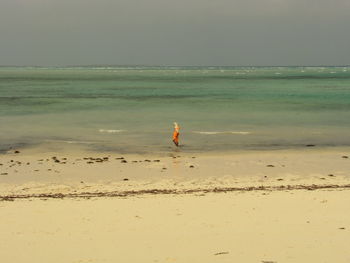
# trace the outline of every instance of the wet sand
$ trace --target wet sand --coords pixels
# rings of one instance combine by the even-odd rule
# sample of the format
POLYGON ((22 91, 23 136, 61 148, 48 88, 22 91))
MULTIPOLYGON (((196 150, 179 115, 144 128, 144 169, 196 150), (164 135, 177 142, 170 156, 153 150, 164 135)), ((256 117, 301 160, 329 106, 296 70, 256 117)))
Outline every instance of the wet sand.
POLYGON ((0 262, 309 262, 349 262, 348 244, 350 240, 350 214, 347 209, 350 198, 350 161, 348 149, 321 151, 314 148, 301 151, 253 152, 210 155, 197 155, 173 154, 166 156, 119 155, 104 153, 57 154, 49 153, 36 155, 26 154, 25 150, 18 153, 10 152, 0 157, 0 212, 0 262))

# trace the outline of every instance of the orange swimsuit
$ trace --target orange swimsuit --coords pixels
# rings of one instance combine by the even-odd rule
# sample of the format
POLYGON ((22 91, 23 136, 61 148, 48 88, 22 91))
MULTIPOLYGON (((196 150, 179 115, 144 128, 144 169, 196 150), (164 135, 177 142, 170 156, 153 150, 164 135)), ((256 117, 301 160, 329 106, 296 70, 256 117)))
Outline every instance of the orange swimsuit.
POLYGON ((179 136, 179 132, 175 130, 173 134, 173 141, 177 144, 178 144, 179 136))
POLYGON ((173 141, 176 145, 177 146, 179 142, 179 127, 175 128, 175 129, 173 133, 173 141))

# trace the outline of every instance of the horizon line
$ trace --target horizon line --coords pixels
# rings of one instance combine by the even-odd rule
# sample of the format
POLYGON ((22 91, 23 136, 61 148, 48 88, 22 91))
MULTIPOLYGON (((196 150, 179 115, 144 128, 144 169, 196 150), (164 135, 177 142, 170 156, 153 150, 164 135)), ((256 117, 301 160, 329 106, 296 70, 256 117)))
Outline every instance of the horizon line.
POLYGON ((87 64, 85 65, 0 65, 0 67, 21 67, 44 68, 62 68, 67 67, 65 68, 73 67, 71 68, 84 67, 182 67, 184 68, 189 67, 187 68, 196 67, 212 67, 216 68, 221 67, 350 67, 350 64, 346 65, 328 65, 324 64, 318 65, 161 65, 139 64, 87 64))

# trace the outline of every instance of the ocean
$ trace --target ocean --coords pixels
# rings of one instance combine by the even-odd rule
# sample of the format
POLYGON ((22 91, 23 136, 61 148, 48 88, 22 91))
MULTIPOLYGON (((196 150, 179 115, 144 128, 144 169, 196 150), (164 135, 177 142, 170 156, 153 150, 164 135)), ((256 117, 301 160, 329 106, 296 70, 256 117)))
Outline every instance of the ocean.
POLYGON ((299 148, 311 144, 317 147, 341 147, 350 145, 350 67, 142 67, 119 67, 106 67, 0 67, 0 151, 4 152, 11 148, 34 148, 40 151, 56 151, 73 149, 102 152, 131 153, 157 153, 186 152, 190 153, 239 151, 246 150, 269 150, 299 148), (180 124, 180 148, 176 148, 171 142, 174 120, 180 124))

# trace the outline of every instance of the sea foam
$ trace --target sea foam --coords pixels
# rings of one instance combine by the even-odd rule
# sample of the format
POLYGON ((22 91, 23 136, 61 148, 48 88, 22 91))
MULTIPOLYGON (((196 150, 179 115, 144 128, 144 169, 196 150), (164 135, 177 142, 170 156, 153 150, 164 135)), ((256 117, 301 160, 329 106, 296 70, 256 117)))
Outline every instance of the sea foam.
POLYGON ((124 130, 120 130, 106 129, 99 129, 99 132, 104 133, 118 133, 126 131, 124 130))
POLYGON ((246 135, 251 134, 251 132, 245 131, 194 131, 192 132, 205 135, 209 135, 224 134, 233 134, 246 135))

